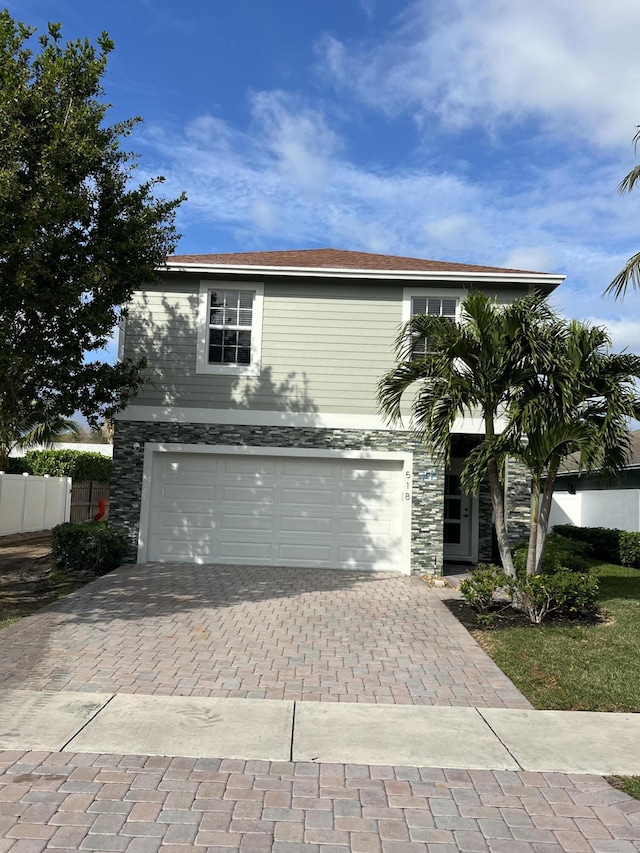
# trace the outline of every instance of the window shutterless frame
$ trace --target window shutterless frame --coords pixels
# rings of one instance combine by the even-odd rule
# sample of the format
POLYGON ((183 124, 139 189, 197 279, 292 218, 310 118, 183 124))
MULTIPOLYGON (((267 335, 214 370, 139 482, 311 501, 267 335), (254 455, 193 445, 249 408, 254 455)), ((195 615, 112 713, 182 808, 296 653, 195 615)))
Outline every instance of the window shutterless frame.
POLYGON ((208 281, 200 281, 196 373, 259 376, 261 365, 261 349, 264 285, 260 283, 243 283, 208 281))
MULTIPOLYGON (((408 322, 415 315, 420 315, 438 316, 448 318, 455 322, 460 320, 460 306, 467 293, 466 289, 426 288, 403 288, 403 324, 408 322)), ((426 341, 421 341, 420 348, 414 347, 414 355, 423 355, 426 349, 426 341)))

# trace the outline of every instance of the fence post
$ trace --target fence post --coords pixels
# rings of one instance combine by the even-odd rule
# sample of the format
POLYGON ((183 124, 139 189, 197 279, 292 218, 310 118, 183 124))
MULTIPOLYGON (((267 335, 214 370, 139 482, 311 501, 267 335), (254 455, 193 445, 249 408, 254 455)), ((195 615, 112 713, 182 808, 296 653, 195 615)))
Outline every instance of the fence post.
POLYGON ((67 487, 66 489, 64 507, 64 521, 65 523, 70 521, 71 507, 72 485, 72 477, 65 477, 67 487))
POLYGON ((29 473, 22 473, 23 478, 28 478, 23 481, 23 492, 22 513, 21 528, 24 532, 25 527, 26 517, 27 500, 28 486, 28 481, 29 473))
POLYGON ((49 485, 50 475, 46 474, 44 476, 45 481, 44 486, 44 497, 42 509, 41 524, 41 528, 45 529, 46 520, 46 516, 48 501, 47 501, 49 489, 49 485))

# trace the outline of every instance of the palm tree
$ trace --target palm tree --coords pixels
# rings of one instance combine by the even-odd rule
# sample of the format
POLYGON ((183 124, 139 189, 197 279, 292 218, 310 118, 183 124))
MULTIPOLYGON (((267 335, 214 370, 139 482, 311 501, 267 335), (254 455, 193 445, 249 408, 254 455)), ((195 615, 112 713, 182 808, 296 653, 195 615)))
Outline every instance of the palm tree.
POLYGON ((462 473, 462 484, 468 492, 476 492, 483 478, 488 477, 499 552, 505 572, 513 576, 515 572, 506 527, 504 492, 502 480, 508 448, 496 439, 517 390, 527 382, 533 383, 540 370, 548 367, 554 330, 559 321, 541 296, 524 297, 507 306, 500 305, 481 292, 473 292, 462 303, 460 322, 455 323, 445 318, 415 315, 401 331, 396 343, 397 364, 378 384, 379 407, 390 423, 402 422, 402 403, 410 387, 415 393, 411 407, 411 425, 434 453, 449 457, 452 428, 456 418, 469 414, 483 417, 485 433, 484 439, 466 461, 462 473))
POLYGON ((640 402, 635 390, 635 380, 640 374, 640 357, 628 353, 616 354, 608 352, 611 342, 606 329, 572 321, 555 331, 553 342, 555 354, 546 373, 526 382, 512 400, 510 411, 510 426, 502 437, 504 450, 524 463, 532 477, 532 512, 527 567, 527 574, 538 574, 541 570, 555 479, 563 459, 574 453, 581 471, 594 472, 613 477, 623 468, 628 459, 630 447, 629 419, 640 417, 640 402))
POLYGON ((6 470, 8 461, 11 451, 15 448, 26 448, 35 445, 41 445, 46 448, 50 448, 54 444, 68 434, 79 435, 79 426, 75 421, 57 417, 48 421, 39 423, 22 423, 20 429, 14 432, 14 437, 10 438, 0 435, 0 470, 6 470))
MULTIPOLYGON (((604 291, 604 295, 613 294, 616 299, 625 295, 629 283, 637 290, 640 286, 640 252, 633 255, 627 262, 625 266, 604 291)), ((619 185, 617 189, 620 194, 625 194, 631 192, 640 178, 640 164, 637 164, 624 178, 619 185)), ((636 151, 640 140, 640 127, 638 127, 633 143, 636 151)))
POLYGON ((640 374, 640 357, 630 354, 609 354, 610 340, 605 329, 559 318, 540 297, 525 297, 504 308, 483 294, 473 293, 463 301, 461 323, 425 316, 414 317, 402 331, 397 341, 398 364, 379 382, 379 405, 391 422, 401 421, 404 393, 411 387, 416 390, 411 409, 413 426, 432 450, 448 457, 455 417, 481 413, 484 419, 485 437, 466 458, 461 483, 467 492, 476 493, 483 478, 488 477, 499 550, 504 570, 513 577, 515 573, 508 539, 501 477, 507 457, 518 459, 527 467, 532 479, 532 508, 527 573, 536 574, 541 568, 555 478, 563 457, 577 452, 581 470, 614 473, 625 465, 630 437, 627 419, 640 417, 640 405, 633 382, 640 374), (415 342, 427 341, 426 353, 417 356, 415 342))

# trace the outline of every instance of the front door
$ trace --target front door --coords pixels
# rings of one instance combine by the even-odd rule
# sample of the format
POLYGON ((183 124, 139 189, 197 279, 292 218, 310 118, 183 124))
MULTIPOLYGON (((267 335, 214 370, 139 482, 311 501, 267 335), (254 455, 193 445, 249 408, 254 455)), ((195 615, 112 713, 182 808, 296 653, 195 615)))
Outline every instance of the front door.
POLYGON ((449 560, 466 560, 475 561, 477 554, 477 499, 463 493, 460 484, 460 475, 463 465, 463 460, 452 459, 445 478, 444 513, 444 528, 443 532, 444 550, 444 559, 449 560))

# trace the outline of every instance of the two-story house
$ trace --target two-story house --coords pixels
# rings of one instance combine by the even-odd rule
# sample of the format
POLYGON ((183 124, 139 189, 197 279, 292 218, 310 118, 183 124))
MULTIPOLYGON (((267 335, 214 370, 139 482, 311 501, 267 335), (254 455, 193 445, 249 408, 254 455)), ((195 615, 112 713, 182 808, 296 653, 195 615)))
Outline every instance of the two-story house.
MULTIPOLYGON (((390 570, 408 573, 441 572, 443 560, 474 561, 491 557, 491 506, 486 492, 472 498, 461 493, 458 476, 462 460, 482 426, 472 417, 456 423, 450 467, 431 457, 409 427, 391 428, 379 414, 376 402, 377 381, 394 365, 394 343, 402 323, 418 311, 456 318, 468 289, 479 288, 505 303, 534 290, 550 293, 562 280, 562 276, 330 249, 172 256, 154 284, 135 294, 121 338, 121 354, 148 358, 148 383, 116 422, 111 519, 130 531, 132 560, 390 570)), ((523 477, 510 475, 507 485, 514 534, 522 535, 530 497, 523 477)))

